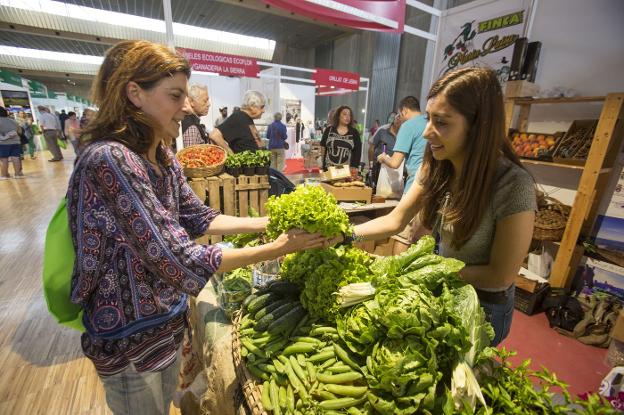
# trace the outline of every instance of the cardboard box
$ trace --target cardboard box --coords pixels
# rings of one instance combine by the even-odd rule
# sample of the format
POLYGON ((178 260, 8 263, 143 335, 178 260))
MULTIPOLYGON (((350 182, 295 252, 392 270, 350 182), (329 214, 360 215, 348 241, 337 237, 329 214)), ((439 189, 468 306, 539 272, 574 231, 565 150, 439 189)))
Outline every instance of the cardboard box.
POLYGON ((327 170, 320 173, 321 180, 325 181, 338 180, 351 177, 350 165, 342 165, 340 166, 329 166, 327 170))
POLYGON ((357 242, 353 243, 353 246, 361 249, 369 253, 374 254, 375 252, 375 241, 369 240, 371 241, 367 241, 357 242))
POLYGON ((376 248, 375 246, 374 254, 380 256, 391 256, 393 251, 394 241, 393 241, 389 239, 386 241, 377 241, 376 248))
POLYGON ((333 194, 337 201, 362 201, 367 203, 371 203, 372 197, 372 188, 368 187, 336 187, 328 183, 321 183, 321 186, 329 193, 333 194))
POLYGON ((411 243, 406 239, 399 236, 393 236, 390 238, 392 242, 393 240, 393 246, 392 255, 397 255, 405 251, 410 247, 411 243))
POLYGON ((617 340, 621 342, 624 342, 624 310, 620 310, 618 317, 614 326, 611 332, 611 333, 610 337, 617 340))

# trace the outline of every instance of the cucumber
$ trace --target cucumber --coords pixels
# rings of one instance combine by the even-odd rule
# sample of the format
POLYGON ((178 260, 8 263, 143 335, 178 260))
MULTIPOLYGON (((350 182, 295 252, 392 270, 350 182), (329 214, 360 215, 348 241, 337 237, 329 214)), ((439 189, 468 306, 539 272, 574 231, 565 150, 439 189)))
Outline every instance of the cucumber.
POLYGON ((247 309, 250 314, 254 314, 262 308, 272 302, 277 300, 280 297, 276 294, 272 293, 268 293, 260 296, 254 299, 248 304, 247 309))
POLYGON ((243 300, 242 306, 244 310, 247 310, 248 305, 259 296, 256 294, 252 294, 248 296, 247 296, 244 301, 243 300))
POLYGON ((300 290, 299 286, 291 282, 283 280, 275 280, 270 282, 266 288, 262 291, 272 292, 280 294, 283 296, 289 296, 296 297, 300 294, 300 290))
POLYGON ((277 319, 270 324, 267 330, 269 333, 274 334, 282 332, 286 332, 293 328, 300 320, 306 313, 303 307, 299 304, 292 309, 288 312, 277 319))
MULTIPOLYGON (((261 332, 267 330, 273 322, 280 318, 296 307, 298 303, 289 302, 280 306, 276 309, 263 316, 261 319, 257 320, 255 326, 254 325, 255 330, 261 332)), ((275 334, 274 332, 270 334, 275 334)))
POLYGON ((267 305, 266 306, 255 313, 254 318, 257 322, 259 320, 267 314, 285 304, 289 302, 289 301, 284 299, 280 299, 267 305))

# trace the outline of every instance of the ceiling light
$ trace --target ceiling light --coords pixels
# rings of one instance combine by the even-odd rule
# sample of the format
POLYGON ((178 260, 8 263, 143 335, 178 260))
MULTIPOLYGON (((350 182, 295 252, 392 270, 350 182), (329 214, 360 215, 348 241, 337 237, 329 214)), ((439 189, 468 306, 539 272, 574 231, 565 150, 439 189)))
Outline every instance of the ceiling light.
POLYGON ((99 65, 103 62, 104 57, 69 53, 48 51, 44 50, 13 47, 0 45, 0 55, 16 56, 35 59, 40 59, 88 64, 99 65))
MULTIPOLYGON (((155 32, 166 34, 165 21, 161 20, 87 7, 50 0, 0 0, 0 6, 16 8, 33 12, 37 12, 65 17, 75 20, 82 20, 155 32)), ((197 38, 209 41, 213 41, 274 51, 275 41, 267 39, 193 26, 173 22, 173 32, 179 36, 197 38)))

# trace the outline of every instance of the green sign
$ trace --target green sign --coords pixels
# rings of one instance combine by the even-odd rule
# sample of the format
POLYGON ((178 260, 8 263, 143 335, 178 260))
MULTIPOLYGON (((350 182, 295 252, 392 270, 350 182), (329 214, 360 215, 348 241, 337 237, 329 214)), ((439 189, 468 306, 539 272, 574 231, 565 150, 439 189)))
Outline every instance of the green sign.
POLYGON ((29 90, 32 99, 33 98, 48 98, 48 95, 46 86, 38 81, 28 80, 29 90))
POLYGON ((56 99, 57 98, 57 94, 53 91, 49 90, 47 92, 48 98, 52 99, 56 99))
POLYGON ((6 70, 0 69, 0 82, 11 84, 16 86, 23 87, 22 78, 18 75, 12 72, 6 70))

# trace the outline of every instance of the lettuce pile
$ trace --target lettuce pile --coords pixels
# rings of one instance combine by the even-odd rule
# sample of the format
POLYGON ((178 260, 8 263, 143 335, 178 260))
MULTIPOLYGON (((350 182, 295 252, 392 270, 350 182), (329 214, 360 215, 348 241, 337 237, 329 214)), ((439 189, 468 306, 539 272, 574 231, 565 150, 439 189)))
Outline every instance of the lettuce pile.
POLYGON ((349 233, 350 227, 348 216, 337 204, 334 196, 326 192, 319 186, 297 186, 294 192, 277 197, 271 196, 265 205, 269 219, 267 234, 272 240, 282 233, 292 229, 302 229, 312 233, 318 232, 327 238, 349 233))

